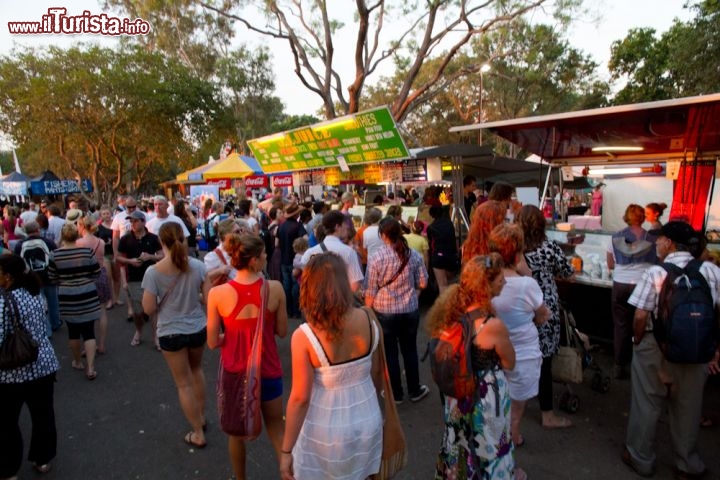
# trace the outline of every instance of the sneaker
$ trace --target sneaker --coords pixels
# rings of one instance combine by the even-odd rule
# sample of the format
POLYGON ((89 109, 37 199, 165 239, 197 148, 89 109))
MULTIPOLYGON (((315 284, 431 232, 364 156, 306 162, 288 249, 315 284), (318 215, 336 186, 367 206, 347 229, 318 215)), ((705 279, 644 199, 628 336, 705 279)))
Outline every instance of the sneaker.
POLYGON ((420 401, 426 397, 429 393, 429 388, 425 385, 421 385, 419 389, 419 392, 415 395, 410 396, 410 401, 415 403, 420 401))

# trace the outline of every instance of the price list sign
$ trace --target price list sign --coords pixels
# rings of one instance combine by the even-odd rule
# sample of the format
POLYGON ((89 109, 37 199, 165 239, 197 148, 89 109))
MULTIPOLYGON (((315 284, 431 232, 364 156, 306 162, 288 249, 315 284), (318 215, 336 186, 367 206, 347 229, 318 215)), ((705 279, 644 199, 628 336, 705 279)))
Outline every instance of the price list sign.
POLYGON ((266 136, 248 141, 248 145, 265 173, 293 171, 328 167, 343 166, 343 162, 338 160, 339 156, 348 166, 369 163, 408 159, 410 155, 387 106, 374 109, 289 131, 266 136))
POLYGON ((402 181, 410 183, 413 182, 422 182, 427 181, 427 159, 412 159, 405 162, 402 167, 402 181))

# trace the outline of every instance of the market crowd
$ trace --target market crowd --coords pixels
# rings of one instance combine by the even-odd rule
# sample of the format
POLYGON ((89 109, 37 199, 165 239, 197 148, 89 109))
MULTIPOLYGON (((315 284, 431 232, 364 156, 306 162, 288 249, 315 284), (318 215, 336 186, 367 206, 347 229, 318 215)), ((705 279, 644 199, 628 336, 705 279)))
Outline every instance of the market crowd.
MULTIPOLYGON (((132 348, 147 342, 162 354, 177 389, 178 400, 189 428, 182 441, 198 449, 206 447, 206 383, 201 361, 206 347, 220 349, 219 400, 220 427, 228 434, 229 461, 237 479, 245 478, 246 441, 257 436, 260 417, 274 449, 282 479, 364 478, 393 469, 387 450, 403 453, 404 442, 389 429, 401 427, 388 406, 423 401, 435 388, 420 382, 417 337, 421 325, 420 302, 431 305, 423 325, 434 339, 463 321, 467 325, 474 392, 458 398, 435 391, 441 399, 444 428, 439 434, 435 478, 525 479, 527 475, 514 461, 514 451, 525 444, 521 428, 527 401, 538 398, 542 426, 550 430, 572 426, 571 420, 554 412, 552 364, 561 340, 560 303, 556 279, 572 279, 575 272, 559 245, 547 237, 544 212, 515 200, 513 186, 500 182, 482 191, 470 175, 464 179, 464 197, 456 202, 469 223, 467 237, 459 248, 450 212, 453 200, 449 190, 429 185, 422 193, 409 189, 380 195, 362 206, 357 193, 328 191, 319 200, 277 190, 264 198, 210 199, 198 206, 182 198, 119 196, 116 205, 90 209, 81 202, 33 202, 4 208, 0 254, 0 343, 24 327, 39 346, 35 360, 0 372, 0 479, 15 478, 24 456, 18 415, 27 404, 34 424, 27 458, 38 473, 48 472, 57 453, 53 390, 59 363, 49 338, 65 325, 71 365, 91 383, 103 373, 95 361, 99 355, 113 355, 107 348, 107 309, 125 309, 135 333, 126 341, 132 348), (291 372, 283 372, 275 339, 291 333, 291 372), (238 400, 247 384, 258 385, 246 394, 259 399, 257 412, 238 400), (287 403, 283 406, 283 376, 293 377, 287 403), (417 205, 417 215, 408 218, 402 208, 417 205), (290 333, 289 318, 302 322, 290 333)), ((701 236, 682 220, 653 227, 652 246, 632 287, 622 286, 632 338, 619 341, 618 367, 631 368, 632 402, 622 460, 641 475, 653 474, 656 461, 652 446, 660 410, 668 402, 677 478, 698 478, 706 471, 697 449, 704 383, 708 373, 718 373, 718 351, 706 364, 676 364, 666 360, 651 331, 665 272, 658 260, 682 266, 703 255, 701 236)), ((717 306, 720 269, 708 260, 699 266, 717 306)), ((608 257, 627 271, 633 255, 611 250, 608 257)), ((641 233, 628 221, 633 236, 641 233)))

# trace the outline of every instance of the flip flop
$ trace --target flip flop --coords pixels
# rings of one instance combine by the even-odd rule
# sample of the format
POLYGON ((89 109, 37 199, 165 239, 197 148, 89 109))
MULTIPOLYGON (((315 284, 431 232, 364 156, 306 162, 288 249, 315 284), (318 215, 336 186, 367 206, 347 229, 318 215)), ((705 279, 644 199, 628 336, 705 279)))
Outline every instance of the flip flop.
POLYGON ((542 424, 543 428, 550 429, 555 429, 568 428, 573 425, 570 419, 563 417, 556 417, 552 423, 546 424, 542 424))
POLYGON ((136 332, 131 341, 130 345, 133 346, 137 346, 141 344, 141 340, 140 336, 136 332))
POLYGON ((73 361, 72 364, 72 368, 76 370, 85 370, 85 366, 82 362, 78 363, 77 363, 73 361))
POLYGON ((92 381, 96 379, 97 377, 97 372, 95 371, 91 371, 93 372, 87 372, 86 375, 87 380, 92 381))
POLYGON ((184 442, 188 445, 196 448, 201 449, 205 448, 207 446, 207 442, 203 443, 197 443, 192 440, 195 433, 191 431, 186 434, 184 438, 184 442))

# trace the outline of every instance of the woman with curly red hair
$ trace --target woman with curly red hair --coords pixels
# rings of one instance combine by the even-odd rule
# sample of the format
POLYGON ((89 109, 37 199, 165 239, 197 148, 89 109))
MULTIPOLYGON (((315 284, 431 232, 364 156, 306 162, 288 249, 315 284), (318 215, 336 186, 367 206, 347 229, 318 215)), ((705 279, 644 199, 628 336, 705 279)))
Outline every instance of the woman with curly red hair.
POLYGON ((525 473, 515 467, 512 451, 510 420, 511 403, 507 381, 503 369, 510 370, 515 367, 515 354, 507 329, 501 320, 493 315, 491 299, 500 293, 504 285, 503 264, 500 254, 492 254, 472 257, 463 267, 459 284, 451 285, 438 299, 428 313, 428 328, 434 337, 467 314, 473 338, 471 357, 477 388, 473 395, 465 398, 444 397, 445 430, 436 468, 435 478, 439 480, 449 478, 463 479, 478 478, 526 478, 525 473))
POLYGON ((484 255, 489 253, 488 242, 490 233, 494 227, 503 223, 505 219, 507 208, 504 203, 492 200, 488 200, 477 207, 474 211, 468 235, 462 247, 462 256, 463 264, 476 255, 484 255))

